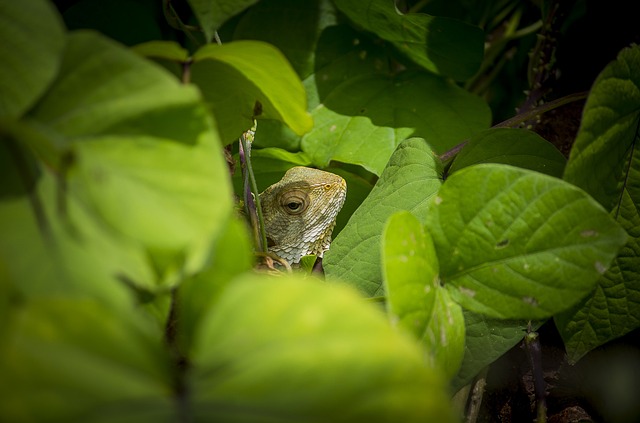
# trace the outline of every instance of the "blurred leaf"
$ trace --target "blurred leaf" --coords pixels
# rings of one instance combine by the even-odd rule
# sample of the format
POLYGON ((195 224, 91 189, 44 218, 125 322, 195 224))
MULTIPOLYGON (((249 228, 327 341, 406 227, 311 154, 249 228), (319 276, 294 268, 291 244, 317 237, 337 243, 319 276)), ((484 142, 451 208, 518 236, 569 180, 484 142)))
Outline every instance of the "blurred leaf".
POLYGON ((390 42, 400 51, 415 62, 430 71, 459 80, 468 79, 477 72, 483 57, 484 34, 481 29, 458 20, 415 13, 404 14, 400 13, 392 0, 367 0, 363 2, 355 2, 348 0, 333 0, 337 7, 359 26, 390 42))
POLYGON ((330 160, 358 164, 379 176, 396 147, 402 140, 413 136, 425 138, 437 153, 441 153, 489 126, 490 111, 483 101, 444 79, 427 73, 404 72, 394 77, 376 74, 360 75, 346 80, 332 89, 312 112, 316 126, 302 139, 302 148, 318 166, 325 167, 330 160))
MULTIPOLYGON (((182 107, 197 102, 199 98, 196 88, 183 85, 166 71, 116 43, 96 33, 88 31, 78 31, 69 35, 60 71, 53 85, 31 114, 34 119, 69 138, 115 132, 115 125, 131 126, 133 119, 165 109, 182 107)), ((156 116, 154 122, 167 133, 170 129, 175 137, 186 138, 192 134, 189 127, 177 127, 156 116)), ((146 133, 140 127, 137 133, 146 133)), ((153 130, 152 126, 144 129, 153 130)))
POLYGON ((393 330, 378 311, 343 286, 289 276, 270 278, 260 275, 248 275, 233 281, 205 319, 192 360, 193 366, 189 388, 194 394, 193 404, 195 420, 211 420, 259 422, 292 421, 332 421, 454 421, 443 377, 436 370, 424 365, 421 351, 411 340, 393 330))
POLYGON ((259 0, 188 0, 194 13, 198 20, 208 42, 212 41, 215 33, 225 21, 241 12, 257 2, 259 0))
POLYGON ((570 362, 575 362, 594 348, 640 327, 640 151, 638 144, 637 122, 640 118, 640 46, 622 50, 616 61, 612 62, 599 76, 594 85, 585 106, 582 124, 572 150, 565 174, 565 179, 585 189, 610 210, 612 215, 630 235, 628 242, 620 251, 609 270, 600 278, 594 292, 580 303, 555 319, 566 346, 570 362))
POLYGON ((336 24, 336 14, 333 4, 327 0, 308 0, 303 2, 296 0, 262 0, 248 10, 239 21, 234 33, 234 39, 247 39, 264 41, 277 47, 287 58, 302 80, 313 72, 316 43, 321 32, 327 27, 336 24))
POLYGON ((145 253, 133 242, 119 236, 94 219, 81 202, 72 196, 66 198, 66 212, 62 216, 56 201, 60 189, 48 171, 43 171, 42 177, 30 197, 24 196, 0 202, 0 267, 4 267, 8 280, 20 294, 29 298, 53 296, 62 297, 78 297, 98 299, 114 306, 131 303, 133 298, 122 281, 130 281, 140 288, 150 290, 155 287, 155 276, 145 253))
POLYGON ((470 139, 469 142, 455 158, 449 170, 449 174, 474 164, 487 163, 501 163, 535 171, 556 177, 562 177, 566 160, 562 154, 550 143, 535 133, 522 129, 495 128, 484 131, 470 139))
POLYGON ((626 233, 594 200, 581 190, 561 180, 534 172, 505 165, 482 164, 461 170, 449 177, 433 200, 427 216, 426 226, 433 237, 440 264, 441 278, 453 298, 465 308, 494 317, 533 319, 548 317, 573 305, 591 291, 599 276, 605 272, 618 250, 627 241, 626 233))
POLYGON ((174 284, 187 273, 197 270, 207 253, 210 239, 232 211, 232 194, 215 129, 195 87, 182 85, 171 75, 132 52, 95 33, 79 32, 70 35, 61 70, 56 81, 32 113, 33 127, 42 131, 43 139, 69 158, 67 167, 58 170, 68 178, 69 195, 92 207, 96 217, 146 250, 156 269, 158 280, 164 284, 174 284))
POLYGON ((252 241, 249 236, 246 223, 238 217, 233 217, 224 225, 224 229, 216 238, 205 266, 202 271, 188 278, 180 285, 177 295, 177 329, 178 341, 183 351, 188 352, 201 325, 203 316, 233 279, 240 274, 251 270, 254 261, 252 241))
POLYGON ((311 129, 313 122, 306 110, 306 97, 303 86, 291 66, 281 52, 271 45, 257 41, 238 41, 220 45, 208 45, 201 48, 194 54, 191 79, 202 91, 218 123, 223 142, 227 144, 232 142, 253 125, 254 108, 257 101, 261 103, 261 111, 260 118, 280 120, 286 124, 296 133, 301 135, 311 129))
POLYGON ((387 297, 387 310, 392 323, 414 335, 428 352, 433 365, 444 370, 448 377, 454 376, 458 370, 464 353, 464 321, 461 308, 449 298, 448 292, 441 288, 438 272, 438 261, 431 238, 417 218, 408 212, 397 212, 388 219, 382 237, 382 269, 387 297))
POLYGON ((174 421, 177 414, 172 396, 172 378, 169 357, 163 350, 159 332, 155 332, 132 310, 114 309, 99 302, 86 299, 53 299, 33 301, 14 310, 11 327, 6 328, 4 336, 8 338, 6 347, 0 351, 0 367, 3 381, 0 385, 0 408, 3 421, 80 421, 91 422, 101 420, 122 421, 121 418, 143 422, 162 421, 174 421))
POLYGON ((151 58, 158 58, 182 63, 187 61, 189 57, 189 52, 176 42, 172 41, 162 41, 158 40, 156 41, 151 41, 136 45, 131 48, 131 50, 143 56, 151 58))
POLYGON ((380 254, 380 240, 386 220, 394 213, 403 210, 410 211, 420 219, 424 219, 429 200, 436 192, 440 185, 441 166, 429 146, 423 139, 413 138, 405 141, 398 146, 385 170, 369 195, 351 217, 346 226, 333 242, 323 261, 324 268, 327 276, 341 279, 356 287, 366 296, 383 295, 380 254))
POLYGON ((16 118, 25 113, 44 92, 57 73, 60 62, 60 56, 64 47, 64 28, 52 4, 46 0, 27 0, 18 2, 6 1, 0 2, 0 55, 4 64, 0 67, 0 118, 16 118))

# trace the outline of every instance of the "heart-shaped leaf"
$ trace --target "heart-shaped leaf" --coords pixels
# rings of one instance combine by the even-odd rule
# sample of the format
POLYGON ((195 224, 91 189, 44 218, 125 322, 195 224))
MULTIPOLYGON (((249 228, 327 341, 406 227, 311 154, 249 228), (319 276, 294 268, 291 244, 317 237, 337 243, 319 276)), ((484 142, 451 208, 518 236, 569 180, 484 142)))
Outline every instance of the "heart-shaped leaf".
POLYGON ((495 317, 532 319, 549 317, 573 305, 591 291, 600 275, 604 273, 627 238, 625 231, 585 192, 561 180, 534 172, 505 165, 486 164, 466 168, 452 175, 434 198, 427 217, 427 228, 433 237, 440 264, 441 278, 454 299, 466 308, 495 317))

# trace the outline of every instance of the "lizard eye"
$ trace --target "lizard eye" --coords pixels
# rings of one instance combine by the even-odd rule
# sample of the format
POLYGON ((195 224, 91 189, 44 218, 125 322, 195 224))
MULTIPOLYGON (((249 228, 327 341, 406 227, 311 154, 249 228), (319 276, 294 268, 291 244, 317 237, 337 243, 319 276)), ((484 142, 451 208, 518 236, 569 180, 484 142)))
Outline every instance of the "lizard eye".
POLYGON ((308 205, 308 195, 304 191, 296 190, 283 193, 280 199, 280 203, 285 212, 292 215, 299 214, 305 211, 308 205))

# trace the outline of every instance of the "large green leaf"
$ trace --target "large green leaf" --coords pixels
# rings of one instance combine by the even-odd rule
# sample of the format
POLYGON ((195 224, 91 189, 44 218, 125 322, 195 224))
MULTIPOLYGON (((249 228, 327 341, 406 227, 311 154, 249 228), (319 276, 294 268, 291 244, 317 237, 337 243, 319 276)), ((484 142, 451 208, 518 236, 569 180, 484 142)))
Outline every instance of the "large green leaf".
POLYGON ((195 15, 196 16, 205 35, 207 42, 211 42, 214 38, 214 34, 225 21, 249 7, 259 0, 188 0, 195 15))
POLYGON ((52 4, 46 0, 28 0, 19 2, 9 1, 0 2, 0 55, 3 63, 0 67, 0 118, 13 118, 18 117, 31 107, 55 77, 60 63, 60 55, 64 46, 64 30, 60 20, 52 4))
POLYGON ((433 237, 440 264, 441 278, 454 299, 468 309, 494 317, 531 319, 548 317, 573 305, 592 290, 599 276, 603 274, 627 238, 625 231, 585 192, 561 180, 534 172, 499 164, 484 164, 463 169, 449 178, 432 201, 426 224, 433 237))
POLYGON ((376 308, 366 303, 346 287, 335 284, 328 285, 316 280, 291 277, 268 278, 263 275, 248 275, 234 281, 206 316, 196 341, 188 390, 194 393, 192 404, 195 420, 245 422, 314 421, 404 421, 454 421, 443 378, 437 370, 425 365, 419 346, 392 328, 376 308))
POLYGON ((494 128, 483 132, 473 137, 469 141, 455 158, 449 169, 450 174, 462 168, 481 163, 501 163, 532 170, 556 177, 562 177, 566 160, 562 154, 550 143, 535 133, 524 129, 494 128))
POLYGON ((407 211, 393 214, 386 223, 382 239, 382 268, 387 298, 387 309, 392 323, 414 335, 428 352, 432 364, 444 370, 448 377, 454 376, 460 367, 464 351, 464 320, 461 307, 450 299, 447 291, 440 286, 437 257, 431 237, 417 218, 407 211))
POLYGON ((386 220, 395 212, 403 210, 410 211, 423 220, 430 200, 441 185, 441 166, 430 147, 423 139, 411 138, 400 144, 380 178, 369 195, 352 216, 346 226, 333 242, 330 249, 325 255, 323 264, 327 275, 332 277, 339 278, 355 286, 364 294, 368 296, 382 295, 383 291, 380 260, 380 240, 386 220))
POLYGON ((64 155, 71 157, 66 173, 71 194, 92 207, 98 217, 121 234, 133 240, 149 251, 164 281, 175 282, 184 270, 195 271, 206 254, 211 237, 222 225, 233 209, 228 173, 212 123, 195 87, 180 84, 172 75, 128 50, 92 32, 79 32, 70 36, 59 77, 33 112, 34 127, 43 128, 44 138, 64 155))
POLYGON ((575 362, 592 349, 629 332, 640 326, 640 211, 640 152, 637 128, 640 121, 640 48, 636 46, 622 51, 617 60, 609 65, 600 75, 594 84, 586 104, 581 127, 571 153, 565 174, 565 179, 585 189, 605 206, 631 237, 599 282, 592 295, 570 310, 556 317, 556 323, 564 340, 570 361, 575 362))
MULTIPOLYGON (((31 117, 68 137, 88 136, 108 132, 117 125, 128 125, 135 118, 148 114, 152 115, 161 109, 177 108, 197 102, 199 98, 196 88, 182 85, 174 77, 158 66, 151 63, 118 44, 96 33, 88 31, 78 31, 69 35, 60 71, 53 85, 31 114, 31 117)), ((183 132, 156 115, 154 124, 165 130, 173 129, 173 135, 178 136, 183 132)), ((137 134, 146 132, 138 129, 137 134)), ((147 129, 152 130, 154 126, 150 125, 147 129)), ((185 140, 190 134, 186 132, 185 140)))
POLYGON ((218 123, 222 139, 226 143, 231 143, 253 125, 254 110, 256 102, 262 103, 260 118, 280 120, 300 135, 310 130, 313 122, 306 109, 306 93, 296 73, 281 52, 267 43, 256 41, 237 41, 221 45, 208 45, 199 49, 193 56, 194 63, 191 67, 191 79, 202 91, 218 123))
POLYGON ((433 72, 459 80, 463 80, 473 76, 478 69, 483 56, 484 35, 481 29, 458 20, 415 13, 403 14, 398 11, 392 0, 369 0, 358 2, 347 0, 334 0, 335 5, 356 24, 390 42, 399 50, 415 62, 433 72))
POLYGON ((401 141, 412 136, 424 138, 438 153, 442 153, 463 140, 488 127, 490 119, 489 109, 483 101, 440 77, 425 73, 405 72, 393 77, 377 74, 361 75, 348 79, 335 87, 312 112, 316 126, 302 139, 302 149, 309 154, 316 165, 323 167, 331 160, 357 164, 376 174, 380 175, 391 155, 401 141))
POLYGON ((0 367, 2 375, 0 386, 0 420, 20 422, 65 421, 138 421, 142 422, 175 421, 177 410, 172 398, 172 372, 168 354, 164 351, 159 332, 154 330, 133 310, 114 309, 99 302, 86 299, 51 299, 34 301, 13 310, 10 326, 6 327, 3 335, 6 348, 0 350, 0 367))
POLYGON ((54 295, 60 297, 87 297, 100 300, 112 305, 130 303, 132 299, 123 282, 131 282, 141 289, 154 289, 156 278, 146 254, 135 242, 122 238, 99 222, 75 197, 71 196, 65 200, 65 211, 61 212, 58 200, 60 187, 48 171, 43 171, 40 180, 29 196, 6 199, 0 203, 0 260, 0 268, 4 268, 5 276, 21 295, 27 298, 44 297, 54 295))

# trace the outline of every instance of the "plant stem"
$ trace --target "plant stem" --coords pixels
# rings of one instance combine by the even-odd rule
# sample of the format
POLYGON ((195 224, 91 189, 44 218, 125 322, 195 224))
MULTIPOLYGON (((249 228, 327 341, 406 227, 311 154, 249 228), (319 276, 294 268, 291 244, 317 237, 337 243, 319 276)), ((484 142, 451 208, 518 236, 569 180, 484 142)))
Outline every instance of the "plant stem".
POLYGON ((546 387, 542 367, 542 356, 541 345, 538 333, 531 328, 531 321, 529 323, 524 340, 524 346, 527 352, 532 372, 537 407, 537 414, 536 423, 546 423, 546 387))
POLYGON ((245 207, 250 219, 255 245, 259 252, 267 253, 268 248, 264 224, 264 220, 257 185, 251 163, 251 144, 257 128, 257 123, 254 119, 254 126, 240 136, 240 159, 244 182, 244 195, 245 207))
MULTIPOLYGON (((583 100, 587 98, 589 92, 585 91, 569 95, 541 105, 535 108, 526 111, 493 126, 492 128, 508 128, 517 127, 524 123, 538 118, 540 115, 570 103, 583 100)), ((470 140, 466 140, 438 156, 443 163, 444 163, 454 158, 464 147, 470 140)))

